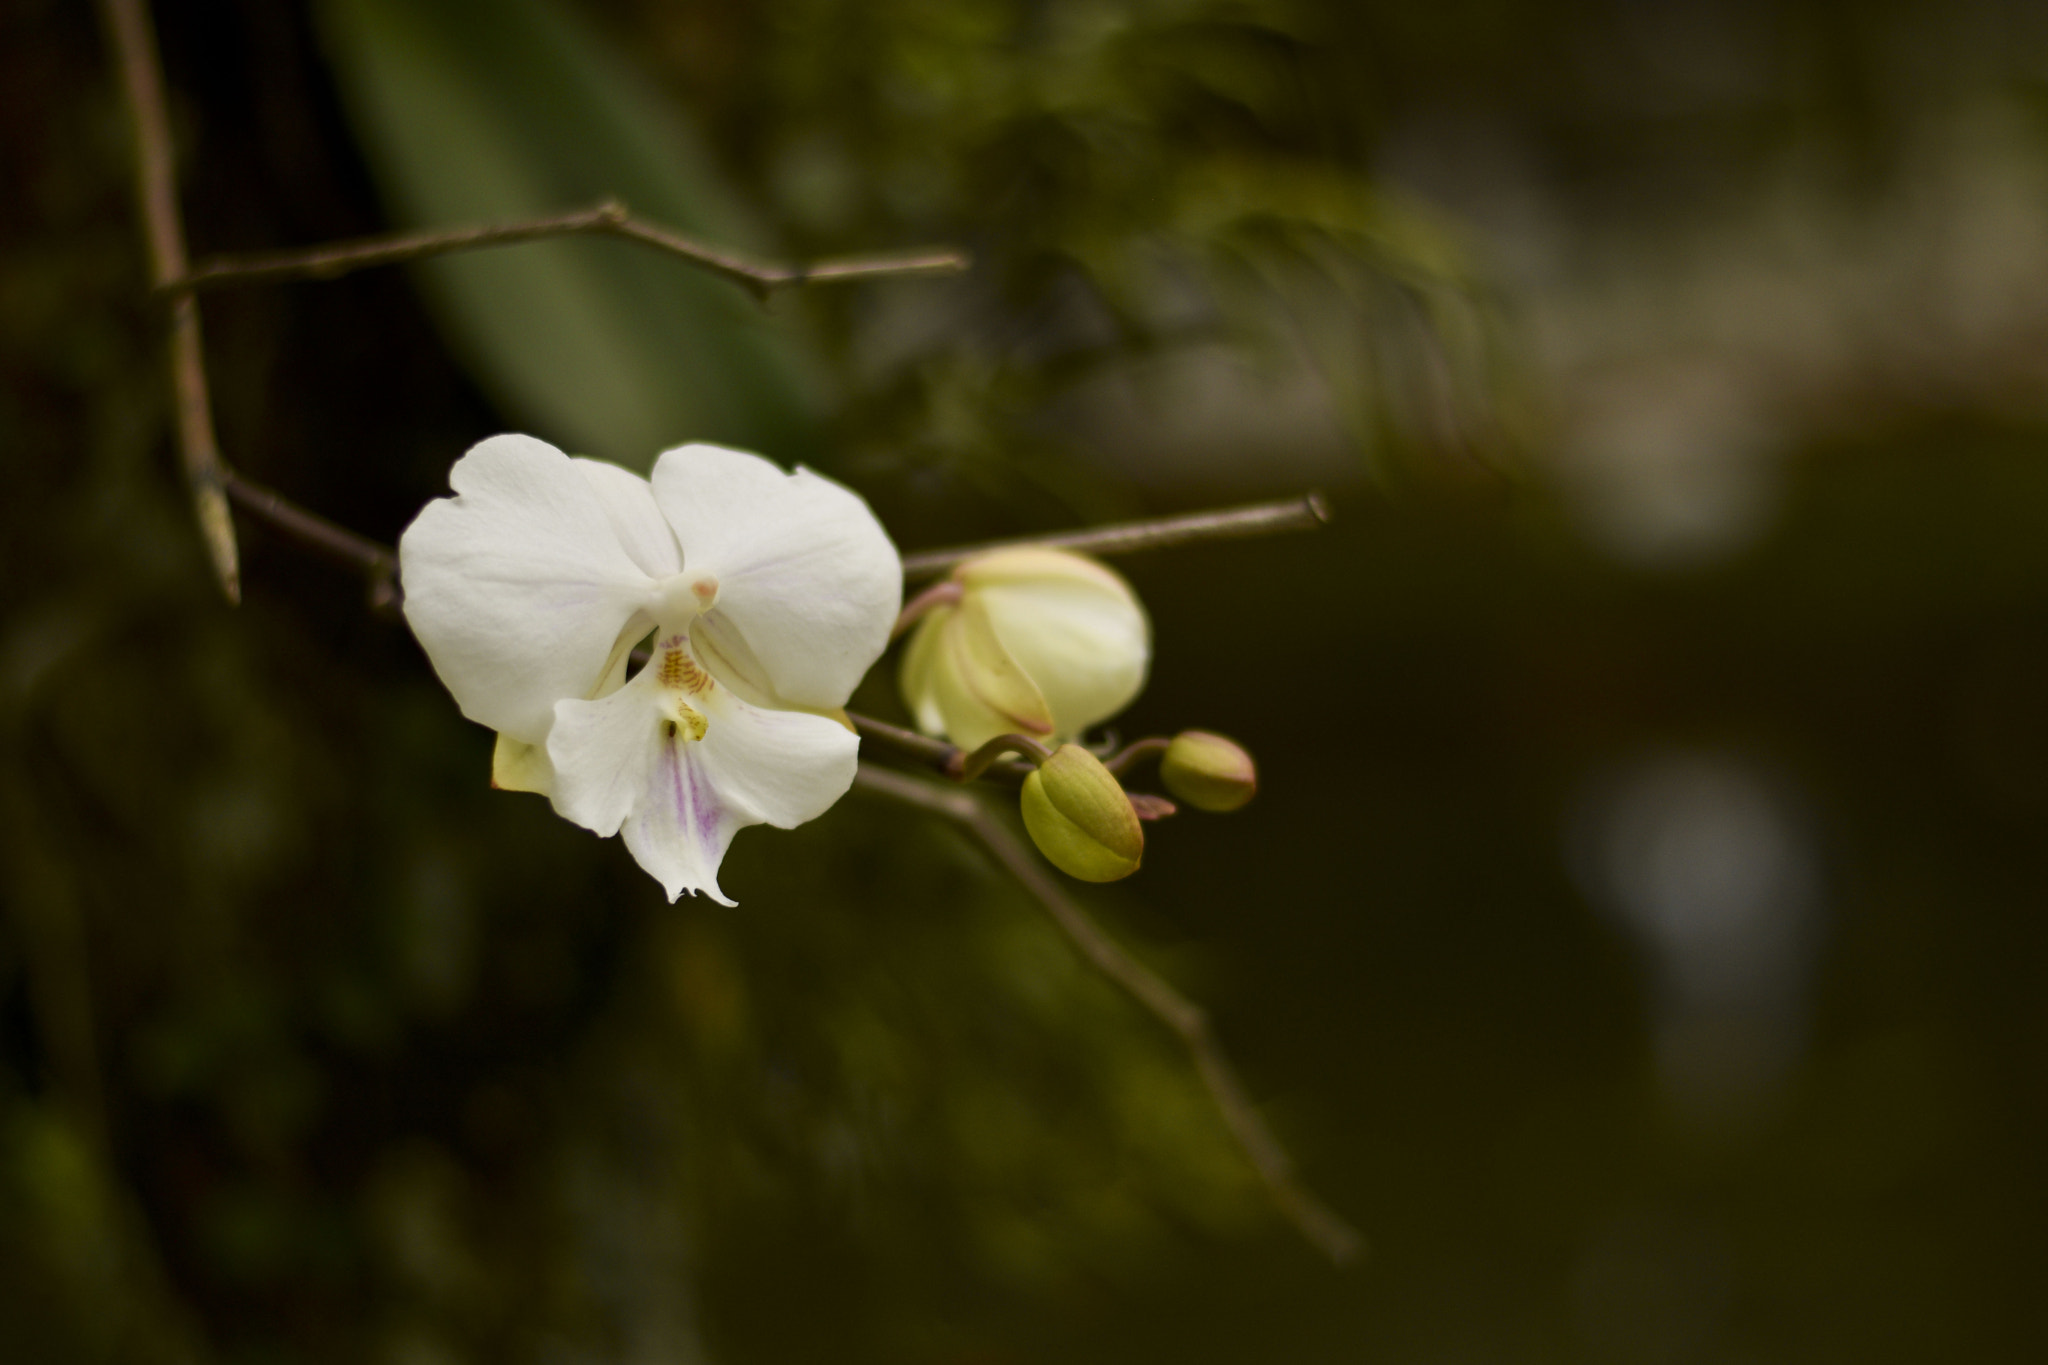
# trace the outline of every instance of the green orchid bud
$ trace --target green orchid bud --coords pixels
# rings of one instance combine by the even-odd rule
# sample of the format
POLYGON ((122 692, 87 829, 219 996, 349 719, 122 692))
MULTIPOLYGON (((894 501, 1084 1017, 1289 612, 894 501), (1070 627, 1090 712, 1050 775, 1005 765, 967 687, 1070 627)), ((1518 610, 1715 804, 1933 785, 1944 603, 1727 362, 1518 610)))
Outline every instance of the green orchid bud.
POLYGON ((1130 585, 1106 566, 1083 556, 1041 546, 993 551, 962 562, 948 580, 958 594, 931 607, 920 620, 905 652, 900 679, 903 696, 920 728, 970 751, 1006 732, 1054 740, 1072 737, 1124 709, 1143 687, 1150 659, 1149 623, 1130 585))
POLYGON ((1039 849, 1056 866, 1076 879, 1092 882, 1115 881, 1137 870, 1142 859, 1144 836, 1132 804, 1116 777, 1091 753, 1076 745, 1065 744, 1025 779, 1020 806, 1026 829, 1039 849))
POLYGON ((1231 740, 1209 732, 1189 730, 1177 735, 1170 743, 1160 762, 1160 778, 1169 791, 1182 801, 1201 810, 1220 813, 1238 809, 1252 799, 1257 789, 1256 769, 1250 754, 1231 740))

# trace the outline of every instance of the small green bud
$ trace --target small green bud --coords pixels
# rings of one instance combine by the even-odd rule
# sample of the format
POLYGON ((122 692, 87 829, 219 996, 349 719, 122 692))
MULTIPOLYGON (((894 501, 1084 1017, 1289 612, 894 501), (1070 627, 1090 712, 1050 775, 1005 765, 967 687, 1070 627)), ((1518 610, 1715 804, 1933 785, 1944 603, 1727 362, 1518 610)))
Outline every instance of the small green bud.
POLYGON ((1143 833, 1136 814, 1120 783, 1095 756, 1077 745, 1066 744, 1025 779, 1020 803, 1025 827, 1036 845, 1055 866, 1079 880, 1106 883, 1126 876, 1138 869, 1143 854, 1143 833))
POLYGON ((1182 801, 1201 810, 1221 813, 1237 809, 1252 799, 1257 789, 1256 768, 1250 755, 1236 743, 1213 733, 1189 730, 1174 737, 1160 762, 1160 778, 1168 790, 1182 801))

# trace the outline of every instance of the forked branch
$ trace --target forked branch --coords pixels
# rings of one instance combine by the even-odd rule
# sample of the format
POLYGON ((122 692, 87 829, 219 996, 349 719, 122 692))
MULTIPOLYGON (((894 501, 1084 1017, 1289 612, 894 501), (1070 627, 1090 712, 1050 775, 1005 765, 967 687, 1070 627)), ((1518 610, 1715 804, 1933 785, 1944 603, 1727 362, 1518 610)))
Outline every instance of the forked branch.
MULTIPOLYGON (((186 275, 186 248, 176 195, 173 154, 162 72, 150 17, 141 0, 100 0, 101 15, 119 70, 132 132, 138 202, 148 245, 152 280, 159 290, 186 275)), ((217 577, 230 603, 240 600, 239 560, 226 488, 226 476, 214 429, 198 309, 189 293, 172 298, 166 332, 180 456, 201 533, 217 577)))
POLYGON ((764 262, 697 242, 660 225, 636 218, 615 199, 572 213, 511 223, 375 237, 288 252, 216 257, 190 268, 177 199, 174 155, 160 56, 145 0, 98 0, 102 19, 119 70, 133 142, 138 202, 148 243, 153 289, 168 301, 167 339, 180 458, 204 542, 226 597, 240 602, 240 567, 229 498, 316 546, 332 550, 351 534, 257 489, 232 476, 217 446, 196 295, 199 289, 305 278, 332 278, 357 269, 551 237, 586 234, 621 237, 655 247, 742 285, 762 301, 781 288, 809 283, 959 272, 970 265, 965 253, 949 248, 831 259, 793 266, 764 262))
POLYGON ((712 246, 635 216, 617 199, 608 199, 588 208, 563 214, 502 223, 383 235, 325 244, 301 250, 212 256, 158 288, 178 298, 211 287, 333 279, 362 268, 411 262, 454 253, 576 235, 616 237, 639 242, 685 260, 739 285, 763 301, 779 289, 805 284, 961 272, 971 264, 966 253, 947 247, 877 255, 831 258, 797 266, 770 263, 712 246))
POLYGON ((243 510, 328 558, 357 567, 369 578, 371 607, 380 610, 395 608, 400 601, 395 550, 296 505, 274 491, 248 480, 232 470, 224 470, 225 489, 230 499, 243 510))
POLYGON ((858 788, 950 819, 975 837, 989 855, 1036 899, 1080 954, 1174 1033, 1184 1045, 1231 1134, 1263 1182, 1274 1203, 1306 1240, 1339 1265, 1349 1262, 1365 1250, 1361 1235, 1301 1184, 1288 1155, 1250 1102, 1243 1084, 1214 1035, 1206 1014, 1151 970, 1125 952, 1067 892, 1019 838, 976 794, 863 763, 855 780, 858 788))

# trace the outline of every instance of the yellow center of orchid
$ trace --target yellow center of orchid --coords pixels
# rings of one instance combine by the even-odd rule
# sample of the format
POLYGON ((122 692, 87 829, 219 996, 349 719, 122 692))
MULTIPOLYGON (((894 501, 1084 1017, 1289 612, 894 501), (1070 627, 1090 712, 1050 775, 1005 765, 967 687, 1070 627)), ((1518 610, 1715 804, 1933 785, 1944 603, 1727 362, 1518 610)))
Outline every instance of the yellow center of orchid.
POLYGON ((709 724, 704 714, 688 702, 688 697, 701 697, 714 687, 713 679, 692 654, 688 632, 693 620, 716 604, 720 586, 715 576, 685 572, 668 576, 653 585, 646 610, 660 626, 649 668, 655 669, 661 695, 662 730, 665 737, 695 741, 703 739, 709 724))
POLYGON ((656 657, 648 666, 658 667, 665 737, 695 741, 703 738, 708 728, 707 718, 685 700, 685 696, 701 696, 714 686, 712 679, 690 653, 685 635, 678 634, 666 638, 658 644, 656 657))

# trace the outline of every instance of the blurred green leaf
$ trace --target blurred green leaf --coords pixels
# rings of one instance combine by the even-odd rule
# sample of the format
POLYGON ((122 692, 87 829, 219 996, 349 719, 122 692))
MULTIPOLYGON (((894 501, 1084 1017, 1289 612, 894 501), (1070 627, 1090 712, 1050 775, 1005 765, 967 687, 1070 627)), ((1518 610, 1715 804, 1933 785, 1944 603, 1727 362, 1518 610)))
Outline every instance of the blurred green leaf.
MULTIPOLYGON (((514 219, 620 198, 637 213, 718 245, 757 250, 765 245, 684 122, 595 34, 550 0, 328 0, 319 7, 327 46, 355 127, 394 219, 413 227, 514 219)), ((452 345, 510 418, 571 449, 645 468, 661 448, 703 438, 759 449, 786 461, 816 458, 818 387, 805 348, 787 319, 773 318, 733 286, 645 248, 617 241, 572 240, 485 251, 426 263, 419 271, 452 345)))

